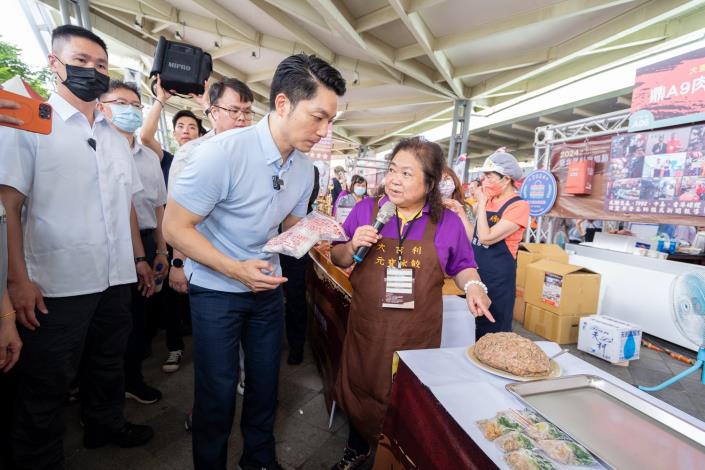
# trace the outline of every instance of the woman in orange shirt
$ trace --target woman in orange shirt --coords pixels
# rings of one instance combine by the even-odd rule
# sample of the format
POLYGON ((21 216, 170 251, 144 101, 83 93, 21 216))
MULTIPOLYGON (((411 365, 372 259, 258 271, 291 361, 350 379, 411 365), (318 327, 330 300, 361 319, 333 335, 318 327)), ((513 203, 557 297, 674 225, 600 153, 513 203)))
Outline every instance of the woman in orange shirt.
POLYGON ((476 319, 476 340, 487 333, 494 332, 511 331, 515 298, 516 268, 516 257, 518 248, 529 220, 529 204, 520 198, 515 188, 515 184, 522 176, 522 171, 515 157, 503 151, 497 151, 487 159, 481 170, 484 174, 481 187, 475 192, 476 206, 476 223, 472 226, 462 212, 459 205, 451 201, 444 204, 459 215, 466 228, 466 232, 471 239, 480 277, 488 289, 488 295, 491 300, 490 311, 496 322, 489 322, 482 317, 476 319))

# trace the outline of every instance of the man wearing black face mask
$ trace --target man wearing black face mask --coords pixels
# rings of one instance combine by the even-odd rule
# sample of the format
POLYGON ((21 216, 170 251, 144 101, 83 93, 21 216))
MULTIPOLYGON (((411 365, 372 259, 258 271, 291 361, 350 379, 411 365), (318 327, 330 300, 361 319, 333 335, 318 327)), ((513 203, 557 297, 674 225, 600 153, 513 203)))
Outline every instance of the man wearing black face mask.
POLYGON ((18 367, 18 387, 12 438, 13 456, 18 469, 50 469, 64 467, 62 405, 81 363, 80 384, 85 447, 94 448, 112 443, 126 448, 143 444, 153 436, 151 427, 129 424, 123 416, 124 400, 123 358, 131 325, 130 284, 138 280, 147 296, 154 290, 151 267, 147 264, 131 199, 142 187, 126 138, 119 134, 96 108, 96 98, 108 90, 108 59, 105 43, 96 35, 78 26, 66 25, 53 30, 49 65, 56 78, 57 91, 49 100, 54 112, 52 133, 47 136, 26 133, 5 127, 0 128, 0 197, 7 213, 9 267, 8 291, 16 312, 24 353, 18 367))

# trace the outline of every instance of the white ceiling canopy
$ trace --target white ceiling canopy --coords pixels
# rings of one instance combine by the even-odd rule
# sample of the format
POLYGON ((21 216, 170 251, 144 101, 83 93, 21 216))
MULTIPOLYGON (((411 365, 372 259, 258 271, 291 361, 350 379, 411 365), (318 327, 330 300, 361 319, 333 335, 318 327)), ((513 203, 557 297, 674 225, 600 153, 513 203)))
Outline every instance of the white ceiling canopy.
MULTIPOLYGON (((94 30, 140 55, 148 73, 152 52, 160 35, 198 45, 213 55, 215 73, 244 80, 254 91, 258 110, 268 109, 269 82, 278 63, 288 55, 300 52, 315 53, 340 69, 348 83, 348 92, 339 102, 339 114, 334 128, 337 138, 353 144, 386 147, 404 135, 423 132, 451 119, 455 99, 470 99, 478 110, 502 109, 502 103, 518 103, 553 85, 587 73, 626 63, 656 47, 705 27, 705 0, 251 0, 89 0, 94 30)), ((470 152, 480 152, 499 143, 512 145, 512 136, 531 137, 520 122, 511 134, 507 129, 473 139, 470 152)), ((594 111, 572 108, 574 119, 594 111)), ((38 0, 57 10, 59 0, 38 0)))

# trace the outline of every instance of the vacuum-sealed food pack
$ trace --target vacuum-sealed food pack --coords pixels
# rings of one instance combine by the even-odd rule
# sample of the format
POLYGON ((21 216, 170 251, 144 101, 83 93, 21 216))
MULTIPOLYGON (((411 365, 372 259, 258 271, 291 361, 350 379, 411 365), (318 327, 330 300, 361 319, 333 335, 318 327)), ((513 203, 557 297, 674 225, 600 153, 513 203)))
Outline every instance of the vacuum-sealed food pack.
POLYGON ((592 466, 597 463, 591 454, 581 446, 575 442, 563 440, 543 440, 538 442, 539 448, 553 460, 565 465, 580 466, 592 466))
POLYGON ((515 470, 556 470, 556 467, 546 458, 540 454, 526 449, 521 449, 505 454, 505 460, 510 467, 515 470))
POLYGON ((302 257, 315 245, 321 241, 347 241, 348 238, 342 226, 332 218, 316 211, 313 211, 288 230, 275 237, 267 242, 262 251, 270 253, 278 253, 293 257, 298 259, 302 257))
POLYGON ((520 431, 512 431, 499 437, 495 440, 495 444, 504 452, 509 452, 521 449, 526 449, 531 450, 536 447, 536 443, 530 438, 520 431))
POLYGON ((477 425, 483 433, 484 437, 492 442, 497 438, 512 431, 520 430, 523 427, 514 419, 505 413, 500 412, 493 418, 477 421, 477 425))

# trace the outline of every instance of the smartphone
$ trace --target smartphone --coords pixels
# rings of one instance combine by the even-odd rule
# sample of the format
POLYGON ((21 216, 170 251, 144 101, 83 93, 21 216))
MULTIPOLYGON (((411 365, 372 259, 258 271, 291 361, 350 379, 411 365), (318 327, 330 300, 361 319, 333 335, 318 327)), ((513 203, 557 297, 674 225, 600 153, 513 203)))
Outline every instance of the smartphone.
POLYGON ((0 114, 4 114, 23 121, 23 124, 18 125, 0 122, 1 125, 41 134, 50 134, 52 130, 52 107, 48 104, 38 99, 29 98, 4 90, 0 89, 0 99, 13 101, 19 105, 19 109, 12 109, 0 108, 0 114))

